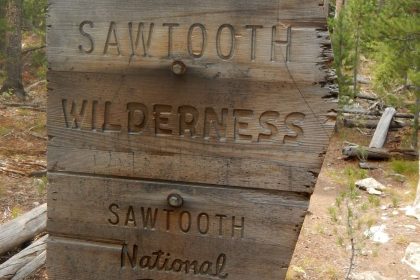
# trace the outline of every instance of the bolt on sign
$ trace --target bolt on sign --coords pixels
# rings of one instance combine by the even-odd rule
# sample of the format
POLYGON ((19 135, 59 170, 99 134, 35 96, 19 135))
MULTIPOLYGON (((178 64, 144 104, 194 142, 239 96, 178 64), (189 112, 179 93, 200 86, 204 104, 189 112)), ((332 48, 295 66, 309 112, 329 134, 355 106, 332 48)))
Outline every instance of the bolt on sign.
POLYGON ((49 90, 48 105, 48 165, 50 185, 48 199, 48 228, 50 235, 47 264, 50 279, 104 279, 163 280, 192 279, 267 280, 284 279, 335 122, 327 116, 336 104, 330 100, 328 66, 330 60, 330 45, 326 28, 326 4, 316 0, 268 0, 250 1, 228 0, 119 0, 51 0, 49 4, 48 29, 49 90))

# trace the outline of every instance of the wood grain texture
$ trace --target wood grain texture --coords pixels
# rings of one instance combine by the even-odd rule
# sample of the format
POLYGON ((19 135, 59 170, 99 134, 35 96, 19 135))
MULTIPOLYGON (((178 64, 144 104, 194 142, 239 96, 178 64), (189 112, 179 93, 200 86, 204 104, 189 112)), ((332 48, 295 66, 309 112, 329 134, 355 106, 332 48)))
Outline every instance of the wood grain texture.
POLYGON ((395 108, 389 107, 390 108, 386 108, 378 124, 374 134, 369 145, 369 148, 383 148, 384 144, 385 144, 389 128, 391 124, 393 118, 396 113, 396 112, 395 108))
POLYGON ((284 279, 335 122, 329 114, 337 105, 330 101, 328 65, 332 61, 325 16, 328 8, 324 1, 300 0, 264 0, 258 1, 214 0, 151 1, 137 0, 118 1, 50 0, 47 35, 49 68, 48 79, 48 167, 50 184, 48 198, 48 229, 51 235, 47 257, 49 279, 110 279, 165 280, 198 279, 267 280, 284 279), (173 194, 181 196, 184 203, 179 209, 168 206, 167 198, 173 194))
POLYGON ((38 266, 39 262, 45 259, 46 242, 49 235, 46 235, 35 241, 30 245, 0 265, 0 279, 23 279, 24 276, 28 276, 38 266))
POLYGON ((276 275, 281 279, 290 260, 308 204, 307 196, 292 193, 226 188, 117 179, 97 177, 50 174, 48 226, 50 234, 69 238, 94 241, 98 243, 66 240, 53 241, 48 244, 52 257, 48 260, 52 279, 69 279, 70 271, 90 271, 85 275, 80 275, 81 279, 106 279, 104 278, 90 278, 95 272, 99 275, 113 275, 109 279, 135 279, 139 273, 146 278, 157 279, 196 279, 198 276, 169 272, 160 272, 150 269, 144 273, 127 268, 121 269, 121 252, 123 244, 140 246, 139 252, 144 255, 160 250, 171 254, 175 258, 203 261, 214 261, 222 253, 226 255, 226 263, 225 272, 230 274, 229 279, 274 279, 276 275), (168 194, 178 193, 184 200, 184 205, 180 208, 173 208, 168 205, 167 200, 168 194), (63 262, 57 251, 66 249, 66 257, 69 261, 63 262), (93 258, 98 258, 103 265, 95 266, 93 258))
POLYGON ((320 68, 322 45, 329 42, 319 35, 317 29, 326 25, 324 4, 317 1, 278 0, 250 1, 179 1, 175 3, 167 0, 153 1, 101 1, 99 5, 94 1, 77 1, 76 6, 72 1, 56 0, 50 2, 48 24, 48 58, 51 70, 60 71, 138 73, 139 69, 170 71, 172 62, 178 60, 186 64, 188 71, 207 78, 230 78, 246 79, 317 82, 325 79, 320 68), (143 27, 139 29, 139 23, 143 23, 143 27), (138 30, 142 30, 137 38, 138 30))
POLYGON ((37 235, 45 231, 46 230, 47 214, 47 204, 43 204, 22 215, 17 218, 10 221, 0 226, 0 255, 12 250, 13 249, 32 239, 37 235))
POLYGON ((334 123, 328 117, 328 112, 336 105, 323 98, 327 92, 317 86, 304 85, 300 88, 286 84, 218 80, 214 81, 196 77, 176 77, 172 75, 144 74, 140 79, 135 75, 68 73, 51 72, 49 76, 48 129, 50 137, 48 159, 49 170, 127 176, 140 178, 183 181, 220 185, 230 185, 311 192, 314 181, 313 174, 319 171, 334 123), (167 124, 158 124, 157 105, 172 113, 165 114, 167 124), (129 103, 137 103, 137 115, 130 115, 129 103), (194 117, 194 125, 186 126, 184 116, 194 117), (221 121, 223 115, 225 126, 217 131, 214 122, 221 121), (135 128, 130 121, 143 124, 135 128), (163 78, 166 83, 159 83, 163 78), (160 127, 166 128, 162 133, 160 127))

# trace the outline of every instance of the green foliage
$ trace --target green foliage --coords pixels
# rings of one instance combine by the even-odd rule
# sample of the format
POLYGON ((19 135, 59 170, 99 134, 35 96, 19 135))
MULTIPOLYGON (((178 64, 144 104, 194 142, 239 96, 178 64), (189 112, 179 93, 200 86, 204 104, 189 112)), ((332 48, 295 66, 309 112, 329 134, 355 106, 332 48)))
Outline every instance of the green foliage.
POLYGON ((413 175, 416 176, 418 173, 418 162, 416 161, 395 160, 394 160, 390 162, 390 164, 393 171, 396 173, 411 176, 409 175, 413 175))
POLYGON ((40 35, 45 35, 46 25, 47 0, 24 0, 23 3, 24 25, 24 28, 36 33, 40 35))
POLYGON ((420 18, 418 15, 418 0, 387 0, 381 12, 376 19, 373 26, 376 32, 373 34, 372 47, 374 52, 373 56, 376 62, 374 70, 375 84, 378 91, 383 92, 392 92, 397 86, 410 84, 416 86, 420 86, 420 76, 419 72, 420 62, 420 18))
MULTIPOLYGON (((329 25, 332 32, 332 38, 335 60, 335 66, 337 73, 340 92, 340 101, 341 105, 350 103, 358 91, 358 86, 356 78, 359 70, 360 55, 366 57, 373 62, 371 69, 374 76, 374 84, 376 92, 380 94, 386 104, 399 108, 405 106, 405 101, 420 98, 420 70, 420 22, 418 0, 396 0, 380 1, 381 5, 375 0, 347 0, 339 15, 329 21, 329 25), (397 93, 396 89, 408 85, 397 93)), ((410 109, 415 112, 415 107, 410 109)))
POLYGON ((43 178, 37 179, 35 180, 35 184, 37 188, 38 194, 41 195, 45 193, 48 184, 48 180, 46 176, 41 177, 43 178))
POLYGON ((341 104, 346 104, 356 96, 358 90, 356 78, 359 70, 360 55, 362 51, 369 48, 368 40, 367 39, 370 35, 370 28, 373 17, 374 19, 376 0, 348 0, 346 6, 342 8, 340 14, 332 21, 330 21, 330 27, 333 31, 332 39, 335 61, 335 68, 337 72, 338 81, 340 92, 340 98, 341 104))

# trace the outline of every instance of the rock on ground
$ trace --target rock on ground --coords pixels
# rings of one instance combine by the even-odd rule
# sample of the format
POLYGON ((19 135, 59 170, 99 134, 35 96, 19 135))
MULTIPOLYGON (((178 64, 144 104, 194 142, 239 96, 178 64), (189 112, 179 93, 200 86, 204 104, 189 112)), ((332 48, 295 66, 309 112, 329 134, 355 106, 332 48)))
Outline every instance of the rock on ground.
POLYGON ((417 243, 413 242, 411 243, 410 243, 406 250, 404 258, 402 260, 403 263, 408 265, 418 272, 420 272, 420 243, 417 243))
POLYGON ((375 271, 368 271, 364 272, 358 273, 353 273, 352 277, 350 278, 353 280, 394 280, 393 278, 389 278, 382 276, 379 272, 375 271))
POLYGON ((373 178, 367 178, 358 181, 355 183, 357 187, 363 190, 366 190, 369 194, 380 195, 383 193, 381 192, 387 188, 382 184, 373 178))

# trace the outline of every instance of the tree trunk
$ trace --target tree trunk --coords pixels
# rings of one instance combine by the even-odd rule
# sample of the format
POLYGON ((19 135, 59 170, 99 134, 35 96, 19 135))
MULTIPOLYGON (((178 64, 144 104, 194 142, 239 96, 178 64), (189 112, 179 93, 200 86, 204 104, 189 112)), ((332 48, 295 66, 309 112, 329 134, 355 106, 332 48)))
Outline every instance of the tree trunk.
POLYGON ((420 100, 420 93, 418 92, 417 91, 416 98, 416 107, 414 120, 414 124, 413 143, 413 147, 414 149, 418 149, 418 140, 419 122, 419 118, 420 100))
POLYGON ((21 48, 22 35, 21 31, 22 21, 22 10, 23 0, 8 0, 6 7, 6 16, 8 29, 6 33, 6 71, 7 75, 3 86, 0 91, 1 92, 12 90, 18 97, 23 98, 26 96, 22 83, 22 73, 21 48))
POLYGON ((335 18, 337 19, 342 9, 345 4, 345 0, 337 0, 336 3, 335 14, 335 18))
MULTIPOLYGON (((3 31, 6 27, 6 22, 4 21, 6 14, 6 6, 4 0, 0 0, 0 58, 5 55, 6 48, 5 50, 6 43, 5 38, 3 31)), ((0 62, 0 69, 2 69, 2 65, 0 62)))

